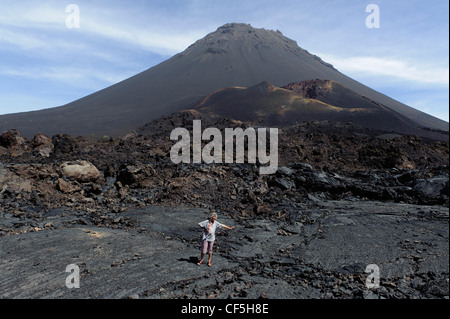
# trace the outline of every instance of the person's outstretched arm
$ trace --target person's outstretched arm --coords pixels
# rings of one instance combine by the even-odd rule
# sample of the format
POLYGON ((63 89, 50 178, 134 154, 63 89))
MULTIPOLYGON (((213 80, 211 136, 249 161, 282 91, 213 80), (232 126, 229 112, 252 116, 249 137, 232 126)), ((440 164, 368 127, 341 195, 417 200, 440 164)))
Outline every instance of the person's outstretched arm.
POLYGON ((231 230, 235 228, 235 226, 229 227, 227 226, 222 224, 222 228, 223 227, 227 229, 231 230))

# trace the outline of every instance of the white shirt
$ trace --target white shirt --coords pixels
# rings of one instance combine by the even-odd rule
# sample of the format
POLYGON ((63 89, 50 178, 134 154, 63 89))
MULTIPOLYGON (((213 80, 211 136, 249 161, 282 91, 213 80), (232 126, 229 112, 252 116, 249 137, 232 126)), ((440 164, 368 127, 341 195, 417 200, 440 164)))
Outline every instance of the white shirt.
POLYGON ((210 224, 210 220, 206 220, 199 223, 199 224, 204 230, 202 237, 202 240, 206 240, 212 242, 210 241, 215 241, 215 233, 216 229, 223 227, 223 224, 219 223, 216 219, 212 224, 208 233, 208 228, 210 224))

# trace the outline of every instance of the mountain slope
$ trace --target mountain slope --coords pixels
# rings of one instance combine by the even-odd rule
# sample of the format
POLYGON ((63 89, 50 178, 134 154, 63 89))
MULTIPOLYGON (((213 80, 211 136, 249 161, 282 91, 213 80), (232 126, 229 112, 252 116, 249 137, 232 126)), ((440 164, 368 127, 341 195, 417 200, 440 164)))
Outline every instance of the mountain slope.
POLYGON ((448 123, 409 107, 367 87, 339 72, 330 65, 299 47, 296 42, 283 36, 280 32, 252 28, 250 25, 233 23, 224 25, 178 54, 156 66, 119 83, 63 106, 39 111, 6 115, 0 116, 0 130, 15 128, 28 137, 40 132, 50 135, 65 133, 72 135, 87 135, 94 134, 98 136, 108 135, 113 136, 123 135, 157 117, 182 109, 214 91, 231 86, 252 86, 265 80, 277 86, 313 79, 322 79, 333 80, 356 92, 401 114, 422 126, 448 131, 448 123))
POLYGON ((257 85, 248 88, 242 87, 232 87, 221 89, 209 95, 190 109, 204 116, 213 117, 223 117, 235 120, 247 122, 262 126, 287 126, 306 121, 316 121, 351 122, 357 127, 403 134, 414 135, 436 139, 440 139, 442 134, 421 128, 415 122, 396 112, 359 94, 334 81, 322 80, 309 80, 297 83, 292 83, 283 87, 276 87, 265 81, 257 85))

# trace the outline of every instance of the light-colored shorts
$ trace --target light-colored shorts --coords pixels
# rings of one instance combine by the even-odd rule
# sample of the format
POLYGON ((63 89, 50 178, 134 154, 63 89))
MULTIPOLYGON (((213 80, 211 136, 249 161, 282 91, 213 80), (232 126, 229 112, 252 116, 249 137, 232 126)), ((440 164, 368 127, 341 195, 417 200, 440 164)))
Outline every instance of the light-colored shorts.
POLYGON ((212 253, 213 245, 214 245, 214 241, 201 240, 201 252, 204 254, 208 253, 212 253))

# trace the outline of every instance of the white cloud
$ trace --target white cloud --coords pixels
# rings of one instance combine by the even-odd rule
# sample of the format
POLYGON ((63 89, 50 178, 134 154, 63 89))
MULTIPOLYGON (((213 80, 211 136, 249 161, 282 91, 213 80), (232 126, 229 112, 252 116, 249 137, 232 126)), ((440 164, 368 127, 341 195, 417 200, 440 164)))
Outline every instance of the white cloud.
POLYGON ((16 46, 24 50, 29 50, 45 46, 45 42, 39 39, 32 35, 26 34, 22 32, 17 32, 3 28, 0 28, 0 43, 4 42, 14 46, 16 46))
POLYGON ((116 41, 120 43, 135 45, 142 48, 164 55, 177 53, 185 49, 196 40, 197 40, 200 34, 193 32, 188 32, 184 34, 159 33, 153 32, 139 28, 135 28, 125 25, 118 26, 118 25, 88 20, 84 22, 80 30, 88 35, 94 35, 116 41))
POLYGON ((19 2, 15 2, 5 5, 0 12, 0 22, 3 24, 20 27, 33 27, 37 25, 41 27, 49 27, 57 25, 65 24, 65 18, 68 14, 65 12, 66 4, 57 2, 53 5, 44 3, 42 1, 30 3, 29 1, 21 1, 19 2))
POLYGON ((69 84, 74 87, 90 88, 94 82, 99 82, 109 84, 114 84, 123 80, 132 75, 133 74, 128 74, 105 72, 92 72, 92 69, 88 68, 60 67, 38 67, 34 68, 12 69, 3 69, 0 73, 7 76, 17 77, 36 80, 49 80, 69 84))
POLYGON ((364 57, 365 56, 343 58, 325 54, 319 54, 324 60, 332 64, 336 68, 344 73, 349 72, 358 74, 365 77, 374 76, 384 76, 387 81, 391 79, 398 79, 413 82, 428 84, 449 85, 449 68, 432 65, 422 65, 419 63, 413 63, 390 58, 364 57))
POLYGON ((65 22, 68 15, 65 11, 65 5, 54 5, 26 6, 19 3, 10 7, 6 10, 0 10, 0 40, 26 49, 53 45, 43 40, 40 34, 47 34, 51 32, 54 36, 53 40, 68 38, 68 32, 72 32, 72 35, 83 36, 98 40, 102 39, 116 42, 117 45, 132 45, 162 55, 171 55, 182 51, 200 37, 204 36, 203 32, 182 29, 178 29, 178 25, 171 26, 167 19, 148 19, 145 24, 137 26, 132 16, 123 14, 117 9, 107 9, 100 7, 93 7, 89 4, 80 5, 80 28, 69 30, 66 26, 65 22))

